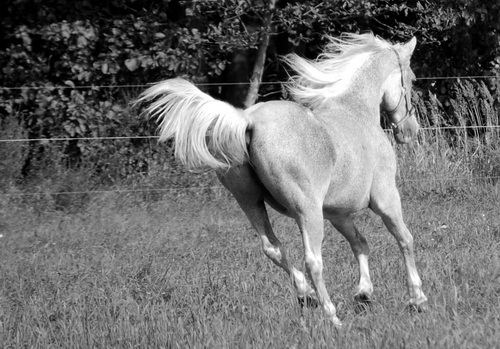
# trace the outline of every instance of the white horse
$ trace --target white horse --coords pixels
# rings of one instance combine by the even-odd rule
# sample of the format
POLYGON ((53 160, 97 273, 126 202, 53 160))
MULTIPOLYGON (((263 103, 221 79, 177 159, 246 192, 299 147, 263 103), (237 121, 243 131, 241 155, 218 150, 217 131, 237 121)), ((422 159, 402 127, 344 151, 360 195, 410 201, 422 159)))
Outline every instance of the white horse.
POLYGON ((419 128, 411 102, 411 87, 415 76, 410 67, 410 59, 416 44, 415 38, 404 44, 392 44, 371 34, 347 34, 339 39, 332 38, 317 61, 309 61, 292 54, 285 59, 298 75, 291 80, 289 90, 295 101, 273 101, 257 104, 243 111, 209 96, 184 79, 173 79, 160 82, 145 91, 136 102, 149 102, 146 112, 161 121, 160 142, 174 137, 176 157, 189 168, 208 167, 215 169, 222 184, 231 192, 262 239, 264 253, 276 264, 288 273, 303 304, 318 302, 335 325, 342 326, 324 284, 321 248, 324 234, 323 220, 327 219, 347 239, 359 264, 359 281, 354 298, 362 304, 369 304, 373 289, 368 266, 369 246, 355 226, 350 215, 368 207, 380 216, 399 246, 405 261, 410 306, 419 310, 425 309, 427 299, 421 288, 421 280, 415 266, 413 238, 403 220, 400 198, 395 182, 396 160, 393 148, 380 123, 380 109, 385 110, 389 116, 397 143, 408 143, 419 128), (306 269, 313 286, 309 285, 305 275, 289 263, 285 249, 274 233, 269 220, 265 203, 296 221, 302 235, 306 269))

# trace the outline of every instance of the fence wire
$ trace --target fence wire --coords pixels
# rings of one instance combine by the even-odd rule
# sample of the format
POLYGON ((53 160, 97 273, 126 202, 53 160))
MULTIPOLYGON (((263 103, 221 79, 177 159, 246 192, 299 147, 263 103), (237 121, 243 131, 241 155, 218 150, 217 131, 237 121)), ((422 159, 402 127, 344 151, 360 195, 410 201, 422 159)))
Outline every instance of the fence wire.
MULTIPOLYGON (((149 83, 147 84, 134 84, 112 85, 69 85, 28 86, 0 86, 0 90, 29 90, 54 89, 95 89, 134 88, 148 88, 156 83, 149 83)), ((433 80, 439 80, 478 79, 500 79, 500 75, 469 75, 465 76, 448 76, 426 77, 417 77, 416 81, 433 80)), ((250 85, 251 81, 246 81, 244 82, 205 82, 195 83, 196 86, 204 87, 213 86, 233 86, 250 85)), ((265 81, 260 83, 260 85, 270 85, 281 84, 285 85, 289 83, 289 81, 265 81)))
MULTIPOLYGON (((465 184, 477 181, 495 184, 500 182, 500 154, 496 148, 489 150, 498 155, 490 159, 486 157, 490 153, 484 154, 483 150, 489 148, 478 139, 468 136, 466 131, 471 130, 485 129, 500 130, 500 125, 492 125, 488 126, 462 126, 428 127, 422 128, 416 139, 411 144, 395 147, 399 159, 400 165, 397 179, 400 184, 407 185, 416 185, 424 183, 432 183, 439 185, 456 182, 465 184), (443 139, 438 138, 441 132, 446 130, 455 130, 460 138, 461 146, 451 146, 443 139), (459 175, 454 174, 446 168, 441 168, 443 152, 445 157, 450 154, 459 158, 459 162, 452 162, 455 169, 461 170, 459 175), (493 170, 486 173, 480 171, 476 174, 470 169, 472 161, 492 162, 491 166, 493 170), (422 158, 421 150, 425 148, 429 153, 429 159, 422 158), (424 166, 426 170, 422 171, 418 169, 419 161, 427 162, 424 166), (402 167, 401 161, 405 159, 404 166, 411 167, 411 170, 402 167)), ((132 189, 122 188, 106 190, 90 190, 47 192, 32 192, 0 193, 0 197, 24 197, 74 195, 132 194, 137 193, 163 193, 200 192, 210 190, 224 190, 223 186, 191 186, 187 187, 165 188, 146 188, 132 189)), ((123 136, 121 137, 107 137, 93 138, 89 137, 75 138, 29 139, 4 139, 0 142, 26 142, 39 141, 43 142, 72 140, 76 139, 88 141, 111 141, 140 138, 147 139, 156 139, 156 136, 123 136)))
MULTIPOLYGON (((178 192, 185 191, 199 191, 225 189, 221 186, 208 186, 204 187, 161 188, 124 189, 106 190, 70 191, 58 192, 4 193, 0 193, 0 197, 18 197, 52 195, 78 195, 87 194, 91 195, 95 194, 128 193, 178 192)), ((429 176, 416 178, 398 175, 398 180, 404 183, 414 183, 431 182, 435 183, 452 182, 469 182, 474 180, 495 182, 496 183, 500 181, 500 163, 499 164, 498 175, 441 176, 437 177, 430 173, 429 176)), ((41 142, 42 144, 52 142, 75 141, 111 141, 131 139, 158 139, 158 136, 146 135, 132 136, 96 137, 79 137, 71 138, 67 137, 45 138, 22 138, 0 139, 0 143, 41 142)), ((0 90, 19 90, 62 89, 136 88, 147 88, 153 84, 136 84, 134 85, 95 85, 73 86, 68 85, 48 86, 0 86, 0 90)), ((431 127, 422 127, 420 131, 437 132, 448 130, 462 130, 465 132, 468 130, 490 129, 495 130, 500 129, 500 125, 473 125, 469 126, 453 126, 431 127)), ((421 77, 416 80, 446 80, 469 79, 500 79, 499 75, 488 75, 478 76, 472 75, 470 76, 421 77)), ((226 83, 196 83, 197 86, 218 86, 249 85, 249 82, 230 82, 226 83)), ((283 81, 276 81, 274 82, 262 82, 261 85, 280 84, 286 84, 289 82, 283 81)), ((468 158, 466 162, 470 162, 471 158, 476 154, 466 154, 468 158)), ((439 152, 439 140, 436 144, 436 152, 439 152)), ((466 133, 463 138, 467 138, 466 133)), ((500 155, 498 161, 500 162, 500 155)))
MULTIPOLYGON (((77 141, 81 140, 88 141, 120 140, 133 139, 159 139, 159 136, 145 135, 140 135, 138 136, 121 136, 99 137, 71 137, 73 138, 66 137, 44 138, 20 138, 4 139, 0 139, 0 143, 19 142, 39 142, 44 143, 60 141, 77 141)), ((428 127, 421 127, 419 131, 427 131, 454 130, 458 130, 471 129, 475 130, 488 128, 489 129, 500 129, 500 125, 471 125, 467 126, 450 126, 428 127)), ((384 129, 387 133, 391 129, 384 129)))

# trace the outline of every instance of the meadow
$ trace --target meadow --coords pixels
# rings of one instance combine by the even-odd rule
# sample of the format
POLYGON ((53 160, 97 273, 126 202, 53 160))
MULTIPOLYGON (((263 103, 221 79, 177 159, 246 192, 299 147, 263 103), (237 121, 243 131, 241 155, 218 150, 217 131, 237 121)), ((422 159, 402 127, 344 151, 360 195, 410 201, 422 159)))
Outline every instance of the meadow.
MULTIPOLYGON (((494 147, 484 148, 472 141, 462 147, 447 147, 436 130, 423 131, 413 145, 397 147, 400 172, 398 176, 406 222, 414 235, 418 267, 429 302, 429 312, 412 314, 406 307, 407 298, 402 257, 395 242, 378 217, 366 210, 356 215, 356 223, 371 245, 371 271, 375 289, 373 307, 365 313, 356 313, 352 296, 357 277, 357 265, 347 242, 327 223, 323 252, 327 287, 344 325, 339 331, 326 320, 319 309, 300 308, 286 274, 273 265, 261 251, 260 240, 229 193, 214 182, 204 189, 195 188, 151 194, 139 191, 105 191, 81 194, 25 195, 12 189, 0 199, 0 348, 353 348, 495 348, 500 344, 500 218, 498 207, 500 192, 497 185, 494 147), (466 161, 460 152, 465 150, 475 155, 466 161)), ((288 247, 294 264, 302 267, 302 249, 298 230, 294 222, 271 211, 272 222, 279 237, 288 247)), ((194 177, 212 174, 185 174, 194 177)))

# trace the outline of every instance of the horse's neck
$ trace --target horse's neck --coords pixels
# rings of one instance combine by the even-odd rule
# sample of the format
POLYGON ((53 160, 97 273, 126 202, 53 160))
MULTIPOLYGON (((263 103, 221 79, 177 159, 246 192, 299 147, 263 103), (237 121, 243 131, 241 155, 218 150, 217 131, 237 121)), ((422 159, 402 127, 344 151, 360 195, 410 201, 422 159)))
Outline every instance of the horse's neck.
POLYGON ((370 119, 365 121, 372 123, 380 124, 380 117, 381 89, 383 83, 391 71, 386 67, 389 65, 383 63, 384 58, 388 58, 382 54, 379 54, 366 66, 360 69, 353 78, 348 88, 343 93, 339 94, 331 100, 326 101, 324 105, 318 108, 328 110, 334 105, 341 108, 356 111, 365 111, 367 112, 348 113, 345 117, 354 118, 362 117, 370 119))

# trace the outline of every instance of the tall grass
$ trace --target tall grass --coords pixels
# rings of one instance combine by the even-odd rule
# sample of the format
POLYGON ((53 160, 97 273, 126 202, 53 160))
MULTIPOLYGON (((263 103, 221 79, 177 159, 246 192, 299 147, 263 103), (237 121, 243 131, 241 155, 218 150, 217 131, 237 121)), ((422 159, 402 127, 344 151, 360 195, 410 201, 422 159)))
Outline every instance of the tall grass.
POLYGON ((432 93, 426 98, 416 99, 416 106, 422 128, 416 140, 408 145, 395 147, 398 155, 400 181, 402 186, 423 190, 447 190, 451 188, 460 188, 472 185, 496 184, 500 178, 500 113, 498 96, 494 98, 484 82, 472 82, 465 80, 454 85, 454 98, 446 102, 450 105, 446 108, 432 93))

